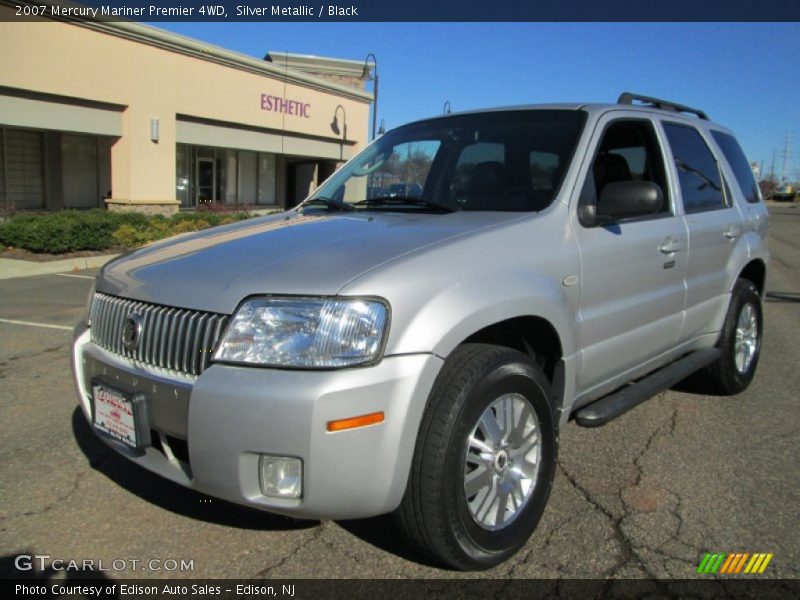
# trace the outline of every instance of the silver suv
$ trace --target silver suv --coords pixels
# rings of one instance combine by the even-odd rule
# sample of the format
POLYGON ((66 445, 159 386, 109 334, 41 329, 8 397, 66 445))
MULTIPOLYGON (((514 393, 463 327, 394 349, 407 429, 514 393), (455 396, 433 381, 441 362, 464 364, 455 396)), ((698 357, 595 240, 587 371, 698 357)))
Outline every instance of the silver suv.
POLYGON ((344 166, 297 209, 163 241, 116 260, 98 274, 86 320, 75 329, 73 363, 80 404, 93 429, 116 450, 163 477, 208 494, 264 510, 301 518, 353 519, 394 512, 409 541, 447 566, 477 570, 501 563, 525 544, 543 513, 553 479, 559 431, 572 417, 580 426, 599 426, 699 370, 706 387, 728 395, 743 391, 753 379, 759 355, 767 255, 767 214, 748 162, 732 134, 697 110, 659 99, 623 94, 616 104, 530 106, 449 115, 405 125, 382 136, 344 166), (397 182, 418 194, 380 194, 397 182))

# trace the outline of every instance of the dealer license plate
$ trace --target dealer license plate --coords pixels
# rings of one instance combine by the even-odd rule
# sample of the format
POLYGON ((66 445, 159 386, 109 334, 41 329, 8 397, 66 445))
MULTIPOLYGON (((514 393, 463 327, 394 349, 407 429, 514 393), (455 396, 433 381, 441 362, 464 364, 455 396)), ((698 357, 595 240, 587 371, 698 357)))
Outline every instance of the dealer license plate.
POLYGON ((93 388, 93 425, 100 432, 132 448, 138 449, 143 447, 143 441, 140 432, 140 425, 137 421, 139 416, 139 407, 141 396, 136 397, 101 383, 94 383, 93 388))

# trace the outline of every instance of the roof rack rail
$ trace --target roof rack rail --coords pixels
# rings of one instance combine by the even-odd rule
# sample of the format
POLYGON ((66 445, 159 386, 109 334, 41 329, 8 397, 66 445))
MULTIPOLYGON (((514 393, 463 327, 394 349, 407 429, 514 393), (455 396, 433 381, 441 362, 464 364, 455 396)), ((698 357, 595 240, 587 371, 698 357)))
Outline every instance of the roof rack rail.
POLYGON ((650 97, 629 92, 624 92, 618 98, 617 103, 622 104, 633 105, 635 100, 652 107, 664 110, 681 113, 691 113, 704 120, 710 120, 704 111, 666 100, 650 97))

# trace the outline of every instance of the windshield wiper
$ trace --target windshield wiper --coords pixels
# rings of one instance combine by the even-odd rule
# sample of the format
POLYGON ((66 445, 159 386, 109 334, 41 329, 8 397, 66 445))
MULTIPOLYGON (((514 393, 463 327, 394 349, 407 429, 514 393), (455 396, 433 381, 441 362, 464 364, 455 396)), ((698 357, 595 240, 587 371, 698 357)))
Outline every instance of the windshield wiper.
POLYGON ((298 208, 303 208, 309 206, 323 206, 334 211, 351 211, 355 209, 352 206, 343 202, 339 202, 329 198, 323 197, 314 197, 316 198, 311 198, 302 203, 298 208))
POLYGON ((356 202, 352 206, 371 208, 369 207, 401 207, 405 206, 422 207, 448 213, 455 212, 454 208, 417 197, 407 196, 383 196, 379 197, 375 197, 356 202))

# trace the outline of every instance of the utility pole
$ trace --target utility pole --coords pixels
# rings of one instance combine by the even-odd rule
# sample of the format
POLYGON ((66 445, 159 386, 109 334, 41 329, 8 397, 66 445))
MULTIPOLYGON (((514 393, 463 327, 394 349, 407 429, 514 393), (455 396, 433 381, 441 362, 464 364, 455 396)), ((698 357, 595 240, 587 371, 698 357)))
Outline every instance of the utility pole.
POLYGON ((782 151, 783 160, 781 176, 781 182, 785 183, 786 181, 787 163, 791 155, 790 145, 791 143, 791 131, 786 136, 785 148, 783 152, 782 151))
POLYGON ((769 181, 773 183, 775 182, 775 160, 776 152, 777 151, 773 150, 772 162, 771 163, 770 174, 769 181))

